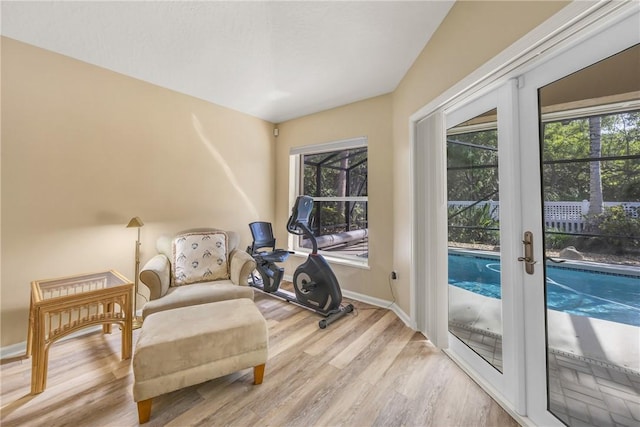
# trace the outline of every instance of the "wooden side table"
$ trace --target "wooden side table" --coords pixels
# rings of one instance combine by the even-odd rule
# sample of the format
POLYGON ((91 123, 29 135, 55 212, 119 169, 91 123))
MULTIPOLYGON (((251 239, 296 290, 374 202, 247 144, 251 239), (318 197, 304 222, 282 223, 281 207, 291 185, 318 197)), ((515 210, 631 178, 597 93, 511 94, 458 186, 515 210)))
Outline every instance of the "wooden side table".
POLYGON ((122 360, 130 358, 132 351, 132 299, 133 283, 114 270, 55 279, 40 280, 31 282, 31 297, 27 346, 27 356, 32 356, 32 369, 31 394, 41 393, 46 387, 49 348, 53 342, 82 328, 102 324, 104 333, 110 333, 113 323, 121 325, 122 331, 122 360))

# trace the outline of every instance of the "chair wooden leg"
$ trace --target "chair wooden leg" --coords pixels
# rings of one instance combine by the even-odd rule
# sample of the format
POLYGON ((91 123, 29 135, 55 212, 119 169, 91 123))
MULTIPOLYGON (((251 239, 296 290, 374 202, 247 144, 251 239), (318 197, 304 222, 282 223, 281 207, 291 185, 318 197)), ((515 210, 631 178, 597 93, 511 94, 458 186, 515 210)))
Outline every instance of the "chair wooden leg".
POLYGON ((262 383, 263 381, 264 374, 265 368, 265 364, 260 364, 262 365, 255 366, 254 369, 254 384, 257 385, 262 383))
POLYGON ((149 421, 151 412, 152 399, 149 399, 137 402, 139 422, 141 425, 149 421))

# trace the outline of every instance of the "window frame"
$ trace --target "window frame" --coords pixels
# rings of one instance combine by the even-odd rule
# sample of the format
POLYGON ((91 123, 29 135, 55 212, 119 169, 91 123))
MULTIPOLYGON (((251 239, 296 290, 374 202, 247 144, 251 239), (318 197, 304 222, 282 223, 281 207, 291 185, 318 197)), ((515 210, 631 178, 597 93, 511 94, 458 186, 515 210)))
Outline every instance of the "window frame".
MULTIPOLYGON (((347 139, 296 147, 292 147, 289 154, 290 160, 289 164, 290 174, 289 211, 290 213, 297 197, 302 194, 304 187, 304 171, 303 156, 360 148, 366 148, 368 153, 368 140, 367 136, 361 136, 347 139)), ((342 264, 364 267, 368 267, 368 257, 360 257, 353 255, 346 255, 331 251, 325 251, 320 249, 317 251, 330 261, 342 264)), ((310 195, 314 201, 323 202, 363 202, 367 203, 367 219, 369 214, 368 205, 368 196, 322 197, 315 197, 310 195)), ((288 240, 289 251, 290 250, 297 254, 309 254, 312 250, 300 246, 298 237, 289 233, 288 240)), ((367 244, 367 252, 369 252, 368 243, 367 244)), ((369 233, 369 227, 367 227, 367 233, 369 233)), ((369 183, 367 178, 367 189, 369 183)))

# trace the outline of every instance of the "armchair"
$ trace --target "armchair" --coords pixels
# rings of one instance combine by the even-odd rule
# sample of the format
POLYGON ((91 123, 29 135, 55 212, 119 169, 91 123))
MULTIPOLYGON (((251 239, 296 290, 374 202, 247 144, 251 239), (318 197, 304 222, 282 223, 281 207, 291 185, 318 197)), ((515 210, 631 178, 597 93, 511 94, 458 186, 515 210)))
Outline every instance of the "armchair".
POLYGON ((139 276, 141 282, 150 289, 149 301, 144 305, 142 312, 143 319, 153 313, 176 308, 239 298, 249 298, 253 300, 253 289, 248 286, 248 278, 256 266, 254 259, 246 252, 238 249, 239 235, 235 232, 225 231, 213 228, 200 228, 183 231, 177 234, 173 239, 165 236, 159 238, 156 245, 158 253, 143 266, 139 276))

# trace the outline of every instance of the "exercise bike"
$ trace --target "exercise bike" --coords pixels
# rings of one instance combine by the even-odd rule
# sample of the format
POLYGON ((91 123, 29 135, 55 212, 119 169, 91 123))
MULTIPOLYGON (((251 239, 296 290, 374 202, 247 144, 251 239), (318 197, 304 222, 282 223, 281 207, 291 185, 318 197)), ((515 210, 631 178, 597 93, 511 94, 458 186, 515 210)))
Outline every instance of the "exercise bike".
POLYGON ((316 239, 309 227, 309 219, 313 205, 313 199, 308 196, 299 196, 296 200, 290 217, 287 223, 287 231, 292 234, 306 237, 312 242, 312 251, 305 262, 296 268, 293 278, 294 293, 279 288, 285 269, 275 264, 286 261, 291 252, 281 249, 276 249, 276 240, 273 235, 271 223, 265 222, 254 222, 249 225, 253 238, 253 243, 247 250, 255 260, 259 278, 252 274, 250 285, 264 292, 296 304, 325 316, 319 323, 319 327, 323 329, 348 313, 352 312, 354 308, 352 304, 342 305, 342 295, 338 281, 325 258, 317 252, 318 248, 316 239), (265 248, 270 248, 270 251, 260 251, 265 248))

